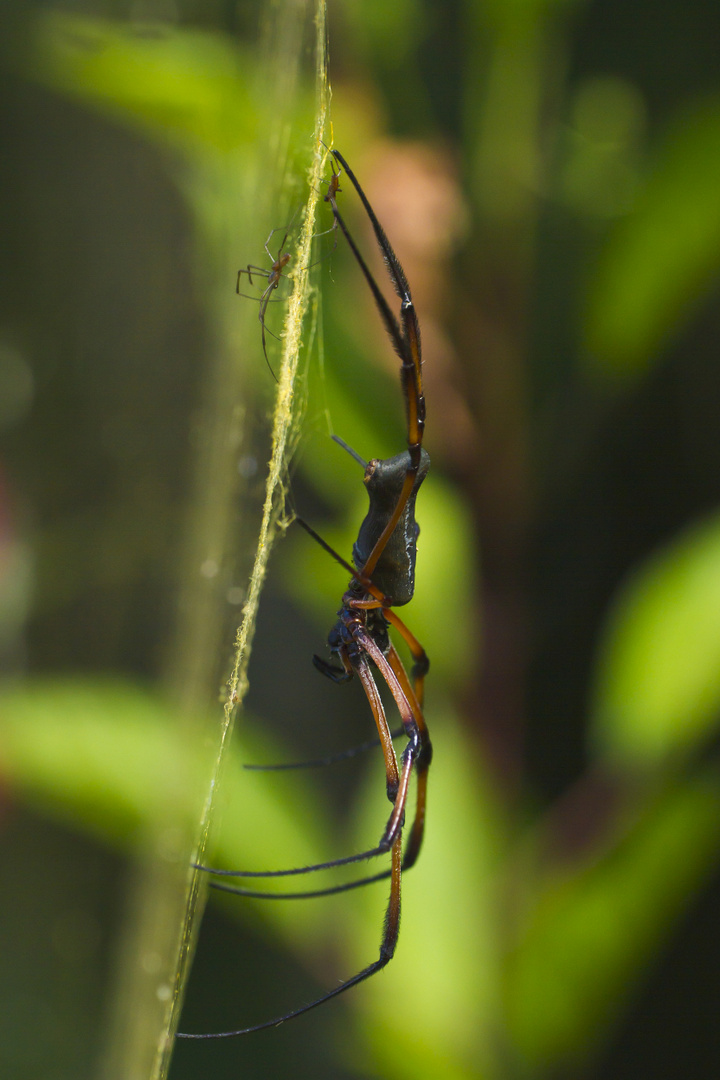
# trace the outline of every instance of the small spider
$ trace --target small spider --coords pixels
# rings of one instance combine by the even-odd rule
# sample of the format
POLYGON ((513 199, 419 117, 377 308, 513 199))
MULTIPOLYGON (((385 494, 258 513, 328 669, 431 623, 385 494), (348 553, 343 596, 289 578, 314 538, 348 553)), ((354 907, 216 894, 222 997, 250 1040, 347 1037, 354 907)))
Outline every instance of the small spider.
POLYGON ((277 229, 273 229, 266 240, 264 247, 272 263, 270 270, 250 264, 244 269, 238 270, 236 292, 240 296, 259 301, 259 320, 261 325, 262 345, 267 365, 276 382, 277 378, 268 358, 266 343, 266 330, 265 317, 268 305, 272 299, 272 294, 279 286, 283 271, 289 262, 291 257, 289 253, 283 252, 289 233, 285 233, 275 258, 269 248, 269 243, 277 229), (241 275, 246 274, 252 285, 252 273, 267 279, 267 285, 259 298, 240 292, 241 275))

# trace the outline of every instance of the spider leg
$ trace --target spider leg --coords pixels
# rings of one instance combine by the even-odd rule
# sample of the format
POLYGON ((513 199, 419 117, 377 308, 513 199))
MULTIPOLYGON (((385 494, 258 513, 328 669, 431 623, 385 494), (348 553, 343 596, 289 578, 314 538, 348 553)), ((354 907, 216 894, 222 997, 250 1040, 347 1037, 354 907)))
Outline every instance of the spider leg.
POLYGON ((348 682, 352 677, 352 670, 349 670, 344 667, 339 667, 328 662, 316 655, 313 655, 313 663, 317 670, 332 681, 336 683, 348 682))
MULTIPOLYGON (((355 975, 314 1001, 270 1021, 238 1030, 205 1034, 178 1033, 178 1037, 198 1039, 235 1037, 274 1026, 305 1013, 364 981, 386 966, 393 957, 399 934, 403 861, 402 842, 402 828, 410 778, 414 761, 414 742, 410 743, 404 752, 402 770, 398 770, 397 759, 379 692, 365 655, 366 650, 376 663, 379 656, 383 662, 379 669, 386 680, 400 709, 405 731, 413 727, 412 708, 407 696, 403 694, 400 682, 373 639, 356 623, 351 631, 361 650, 347 657, 361 680, 373 712, 385 757, 388 795, 394 803, 383 837, 390 845, 391 857, 391 887, 383 925, 383 931, 378 959, 355 975)), ((332 892, 342 892, 370 881, 362 880, 332 889, 319 891, 314 895, 328 895, 332 892)), ((373 877, 375 881, 387 875, 387 871, 373 877)), ((292 897, 299 898, 309 895, 300 893, 292 897)), ((331 865, 340 865, 348 860, 341 860, 331 865)), ((241 892, 232 888, 225 891, 241 892)), ((268 895, 252 893, 258 897, 268 895)))
MULTIPOLYGON (((420 751, 412 758, 417 780, 416 809, 403 859, 403 870, 410 870, 418 858, 423 839, 426 811, 428 771, 432 755, 432 750, 421 707, 422 697, 422 682, 413 687, 397 652, 391 643, 387 656, 388 662, 397 679, 402 691, 410 704, 420 737, 420 751)), ((390 875, 390 871, 384 871, 340 885, 316 890, 293 893, 266 893, 212 882, 211 887, 252 898, 291 899, 313 898, 336 894, 382 880, 390 875)), ((246 769, 274 769, 278 770, 329 765, 381 744, 379 739, 373 739, 359 746, 319 760, 270 766, 245 766, 246 769)), ((405 731, 404 727, 391 732, 391 736, 394 740, 405 731)), ((423 657, 425 651, 418 645, 423 657)), ((416 639, 410 635, 413 641, 417 645, 416 639)))
POLYGON ((354 173, 340 152, 334 149, 330 152, 351 181, 359 196, 373 228, 379 246, 387 263, 388 271, 397 294, 402 301, 410 296, 409 286, 405 274, 389 241, 386 234, 354 173))
MULTIPOLYGON (((432 756, 432 746, 420 706, 400 659, 392 644, 386 657, 364 628, 360 640, 363 648, 368 652, 384 678, 396 701, 410 742, 403 754, 403 779, 407 769, 407 779, 409 783, 410 770, 415 770, 417 778, 417 794, 416 809, 403 864, 405 868, 410 868, 416 860, 422 844, 426 812, 427 778, 432 756)), ((408 793, 405 789, 403 796, 403 812, 408 793)), ((393 817, 387 826, 390 830, 393 817)), ((399 795, 396 805, 401 801, 399 795)))
POLYGON ((399 324, 396 318, 374 278, 337 207, 337 203, 334 198, 330 200, 333 214, 336 222, 343 233, 364 276, 371 291, 394 348, 402 361, 405 347, 399 324))
MULTIPOLYGON (((282 254, 289 235, 289 226, 285 233, 275 258, 269 248, 269 244, 273 236, 279 229, 273 229, 268 236, 264 246, 266 252, 272 264, 269 270, 249 263, 246 268, 238 271, 236 286, 236 293, 241 296, 247 296, 240 291, 241 278, 243 274, 247 274, 250 284, 252 284, 252 274, 264 277, 267 281, 267 285, 259 299, 259 320, 261 325, 262 346, 267 366, 276 382, 278 381, 269 359, 267 351, 265 317, 268 305, 271 301, 271 294, 278 286, 284 269, 287 265, 291 257, 289 253, 282 254)), ((246 297, 250 299, 258 299, 254 297, 246 297)))
MULTIPOLYGON (((294 762, 263 764, 244 764, 243 769, 250 771, 283 771, 330 766, 358 755, 380 746, 380 741, 377 737, 356 746, 334 753, 323 758, 294 762)), ((404 734, 404 726, 390 732, 393 740, 404 734)), ((335 681, 347 681, 339 679, 335 681)))
POLYGON ((383 838, 377 846, 364 852, 317 864, 283 870, 267 871, 254 871, 230 870, 194 863, 193 867, 198 870, 221 877, 262 878, 276 878, 302 875, 328 869, 332 869, 370 859, 388 852, 391 844, 384 840, 385 833, 383 838))
POLYGON ((332 990, 310 1003, 281 1016, 247 1028, 217 1033, 201 1034, 177 1033, 177 1038, 196 1039, 225 1038, 243 1035, 276 1026, 305 1013, 319 1006, 364 981, 386 966, 392 958, 396 947, 399 933, 401 901, 402 859, 402 838, 399 832, 392 846, 391 887, 385 916, 379 956, 377 960, 346 981, 341 983, 332 990))
MULTIPOLYGON (((373 848, 358 854, 307 866, 277 871, 248 871, 219 869, 196 863, 195 868, 221 877, 272 878, 296 876, 352 864, 384 854, 389 850, 402 830, 410 779, 418 750, 418 727, 413 714, 412 706, 391 666, 372 638, 363 628, 358 626, 355 633, 362 652, 351 658, 352 665, 361 681, 372 710, 385 760, 387 793, 393 808, 379 843, 373 848), (411 741, 403 754, 403 768, 399 770, 391 733, 377 686, 364 654, 366 652, 370 655, 386 681, 398 706, 405 731, 411 741)), ((413 698, 411 687, 406 679, 406 685, 413 698)))
MULTIPOLYGON (((385 761, 387 790, 390 801, 395 802, 397 796, 399 784, 399 776, 397 759, 391 734, 377 686, 366 659, 363 655, 358 655, 352 659, 353 668, 360 679, 371 707, 378 731, 385 761)), ((402 716, 404 726, 405 720, 402 716)))
POLYGON ((333 157, 347 174, 356 190, 368 215, 394 288, 401 300, 401 313, 402 329, 384 297, 346 225, 333 197, 330 201, 335 219, 344 234, 370 289, 395 351, 401 360, 401 382, 406 404, 410 461, 404 483, 394 510, 363 565, 362 571, 365 576, 371 576, 395 529, 412 494, 421 464, 421 450, 425 419, 425 401, 422 387, 420 334, 417 316, 407 280, 397 257, 365 194, 355 176, 340 153, 332 150, 333 157))
MULTIPOLYGON (((296 521, 341 565, 345 567, 375 599, 371 600, 351 600, 352 607, 359 610, 381 608, 385 617, 398 631, 407 643, 414 660, 411 684, 403 665, 394 647, 390 645, 387 662, 400 687, 400 696, 410 707, 420 739, 420 749, 415 763, 418 782, 416 810, 404 864, 407 870, 413 865, 421 847, 424 829, 428 769, 432 758, 432 749, 422 711, 424 695, 424 678, 429 668, 429 660, 422 645, 392 609, 383 606, 384 595, 363 575, 349 564, 302 519, 298 517, 296 521)), ((377 663, 383 664, 385 660, 383 654, 368 635, 369 645, 363 640, 363 646, 377 663)), ((403 707, 399 706, 406 732, 405 717, 403 707)), ((392 680, 383 672, 385 678, 392 691, 392 680)), ((317 658, 316 666, 327 664, 317 658)))
MULTIPOLYGON (((336 194, 342 190, 339 185, 340 173, 335 171, 332 165, 332 177, 328 182, 328 187, 322 201, 331 203, 331 206, 335 206, 336 194)), ((328 229, 315 233, 313 236, 314 240, 330 233, 337 234, 338 222, 334 216, 332 226, 328 229)), ((310 269, 326 259, 334 252, 337 246, 337 237, 336 234, 332 249, 307 268, 310 269)), ((323 145, 330 156, 331 152, 324 142, 323 145)))
MULTIPOLYGON (((430 662, 425 650, 403 621, 399 618, 393 609, 387 605, 387 600, 378 589, 373 587, 372 595, 373 599, 358 599, 352 598, 350 602, 353 608, 360 610, 381 610, 386 620, 401 634, 409 648, 414 660, 412 672, 412 690, 409 696, 411 702, 416 701, 421 713, 424 694, 424 678, 429 670, 430 662)), ((362 573, 355 573, 356 578, 364 585, 365 580, 362 573)), ((404 668, 398 657, 398 662, 402 669, 403 674, 407 678, 404 668)))
MULTIPOLYGON (((252 300, 256 302, 260 302, 262 300, 262 296, 253 296, 249 294, 238 292, 237 294, 238 296, 252 300)), ((267 302, 283 302, 284 297, 273 297, 267 302)))
POLYGON ((264 246, 266 253, 273 263, 279 260, 289 234, 287 230, 278 250, 277 260, 269 249, 269 243, 275 233, 280 231, 279 227, 270 231, 264 246))
MULTIPOLYGON (((338 553, 302 518, 296 515, 294 521, 299 525, 340 565, 372 596, 379 602, 372 606, 381 607, 385 599, 384 595, 363 572, 353 566, 338 553)), ((363 606, 357 603, 357 607, 363 606)))
POLYGON ((248 276, 250 284, 252 284, 252 273, 258 276, 269 278, 271 274, 271 271, 261 267, 256 266, 252 264, 248 264, 247 267, 238 271, 236 286, 236 291, 239 295, 243 295, 239 293, 241 275, 245 274, 248 276))
MULTIPOLYGON (((421 374, 421 354, 419 324, 406 276, 385 232, 355 175, 339 151, 332 150, 333 155, 345 171, 359 195, 372 226, 394 288, 401 301, 401 318, 403 326, 402 342, 407 349, 407 354, 396 345, 396 349, 404 362, 410 360, 407 376, 414 381, 414 393, 418 406, 418 418, 423 422, 425 413, 421 374)), ((414 441, 411 435, 409 442, 414 441)))
POLYGON ((391 868, 373 875, 353 880, 346 883, 317 890, 299 892, 295 893, 279 892, 265 892, 229 885, 219 882, 210 882, 210 887, 220 891, 249 898, 260 899, 295 899, 318 898, 338 894, 382 880, 386 879, 391 876, 391 868))
POLYGON ((394 646, 390 645, 387 659, 365 629, 358 636, 359 643, 375 662, 394 695, 400 711, 406 733, 411 738, 416 734, 419 741, 419 747, 415 760, 417 779, 417 791, 416 810, 403 864, 408 870, 417 859, 423 839, 426 805, 428 769, 432 758, 432 748, 422 711, 424 695, 424 678, 429 668, 429 660, 422 645, 392 609, 383 606, 384 596, 361 572, 355 570, 302 519, 298 517, 296 521, 334 558, 352 574, 374 598, 370 600, 352 599, 348 603, 357 610, 370 610, 380 608, 388 622, 396 628, 406 642, 414 659, 412 685, 394 646), (407 722, 410 718, 410 729, 407 722))
POLYGON ((414 759, 414 764, 416 779, 416 804, 415 813, 403 859, 403 870, 409 870, 417 860, 423 842, 426 814, 428 773, 432 758, 432 747, 422 711, 423 680, 415 681, 415 687, 411 686, 403 664, 392 643, 388 655, 388 661, 396 675, 400 684, 414 708, 413 712, 419 733, 419 750, 414 759))
POLYGON ((407 371, 403 371, 403 386, 407 396, 409 391, 404 379, 413 383, 413 392, 411 396, 416 402, 409 401, 410 410, 416 410, 417 416, 410 419, 410 429, 409 442, 421 441, 425 414, 424 397, 422 390, 420 333, 417 315, 404 271, 374 211, 357 179, 341 154, 337 151, 333 151, 333 155, 345 171, 359 195, 372 226, 394 288, 401 301, 401 318, 403 326, 402 340, 407 349, 407 353, 395 347, 402 359, 404 369, 408 360, 407 371), (421 424, 417 439, 413 438, 413 430, 417 422, 421 424))
MULTIPOLYGON (((412 687, 419 704, 420 711, 422 711, 424 696, 424 679, 430 667, 429 659, 423 647, 405 624, 392 609, 384 608, 383 613, 388 622, 399 632, 407 644, 413 658, 412 679, 412 687)), ((406 674, 398 656, 398 662, 402 668, 404 676, 406 674)))
POLYGON ((265 315, 269 301, 269 292, 276 287, 278 283, 272 283, 266 290, 261 299, 259 315, 259 319, 261 326, 261 338, 263 351, 267 366, 273 377, 276 383, 279 382, 270 362, 267 352, 266 339, 265 315))

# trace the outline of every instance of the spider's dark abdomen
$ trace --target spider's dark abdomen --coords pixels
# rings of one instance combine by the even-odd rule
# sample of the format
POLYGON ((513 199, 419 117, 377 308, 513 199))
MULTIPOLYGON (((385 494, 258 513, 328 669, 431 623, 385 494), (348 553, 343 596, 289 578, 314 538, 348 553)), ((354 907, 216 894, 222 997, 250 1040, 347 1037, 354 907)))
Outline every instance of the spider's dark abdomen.
MULTIPOLYGON (((393 607, 409 603, 414 593, 415 566, 419 528, 414 515, 417 492, 429 469, 430 457, 422 448, 420 464, 411 493, 396 526, 371 575, 373 583, 382 591, 393 607)), ((360 528, 358 538, 353 548, 353 561, 358 570, 362 569, 396 507, 410 464, 410 452, 405 451, 389 459, 373 459, 367 466, 364 480, 370 501, 369 511, 360 528)))

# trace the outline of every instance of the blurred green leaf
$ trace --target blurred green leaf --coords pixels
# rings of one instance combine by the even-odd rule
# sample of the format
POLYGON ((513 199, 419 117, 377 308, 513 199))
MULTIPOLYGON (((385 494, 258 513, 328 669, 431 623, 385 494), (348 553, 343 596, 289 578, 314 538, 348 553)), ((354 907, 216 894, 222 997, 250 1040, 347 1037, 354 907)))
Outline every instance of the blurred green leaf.
POLYGON ((679 752, 684 754, 706 741, 720 722, 720 515, 689 531, 647 563, 623 589, 608 620, 601 647, 591 716, 594 744, 602 755, 626 762, 653 764, 679 752))
POLYGON ((524 920, 509 964, 506 995, 509 1026, 521 1058, 533 1074, 564 1059, 580 1061, 590 1054, 615 1018, 620 1016, 644 967, 665 941, 673 923, 717 859, 720 848, 720 788, 715 770, 697 780, 670 790, 650 805, 634 826, 597 861, 581 867, 555 873, 541 889, 524 920))
MULTIPOLYGON (((189 731, 178 723, 177 711, 158 695, 118 680, 78 679, 31 681, 6 689, 0 698, 1 769, 4 784, 24 801, 131 855, 142 850, 144 835, 166 820, 169 786, 178 829, 186 829, 188 869, 201 799, 205 797, 212 767, 213 732, 219 727, 221 714, 207 722, 207 740, 192 725, 189 731)), ((224 770, 223 820, 212 855, 213 865, 229 868, 264 868, 271 852, 273 865, 307 865, 328 856, 332 843, 326 823, 330 820, 308 775, 251 773, 244 771, 236 745, 231 746, 224 770)), ((233 900, 227 906, 240 918, 250 911, 266 926, 275 926, 294 943, 318 936, 322 912, 311 905, 250 904, 233 900)), ((268 739, 244 732, 244 753, 250 761, 282 761, 284 753, 268 739)))
POLYGON ((27 59, 28 70, 37 81, 93 104, 127 120, 131 117, 167 140, 188 140, 225 150, 256 138, 259 119, 252 94, 254 60, 251 51, 240 61, 237 44, 218 35, 195 30, 163 28, 161 32, 145 34, 123 22, 72 16, 52 11, 37 20, 33 48, 27 59))
POLYGON ((600 261, 590 290, 585 330, 585 344, 595 364, 615 374, 636 375, 646 368, 655 354, 659 355, 666 341, 680 329, 698 301, 707 294, 716 279, 720 258, 720 105, 714 101, 680 116, 662 146, 633 213, 616 226, 600 261))
POLYGON ((395 70, 412 55, 422 37, 425 24, 423 5, 416 0, 399 0, 391 5, 380 0, 344 0, 344 14, 352 28, 355 35, 375 60, 379 57, 395 70))
POLYGON ((595 76, 586 79, 576 88, 569 125, 561 135, 562 161, 559 176, 561 197, 575 213, 589 220, 625 216, 633 205, 643 177, 643 147, 646 141, 646 121, 644 100, 638 88, 626 79, 611 75, 595 76))
POLYGON ((39 807, 65 819, 107 843, 131 850, 141 828, 154 821, 166 796, 165 776, 194 777, 197 795, 203 762, 195 753, 185 752, 169 705, 153 694, 121 681, 78 679, 28 681, 5 689, 0 700, 1 763, 5 783, 39 807))

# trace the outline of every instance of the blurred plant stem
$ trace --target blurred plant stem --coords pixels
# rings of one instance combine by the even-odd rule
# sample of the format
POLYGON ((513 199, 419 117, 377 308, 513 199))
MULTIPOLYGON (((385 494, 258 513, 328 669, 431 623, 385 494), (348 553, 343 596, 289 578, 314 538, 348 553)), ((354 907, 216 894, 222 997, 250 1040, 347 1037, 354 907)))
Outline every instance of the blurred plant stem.
POLYGON ((205 852, 235 706, 243 695, 260 589, 284 499, 283 479, 302 403, 293 390, 309 293, 308 265, 323 155, 321 149, 328 106, 324 2, 295 4, 288 0, 265 12, 255 64, 240 81, 221 39, 197 38, 196 44, 174 33, 152 37, 127 35, 125 27, 100 20, 67 20, 52 13, 36 27, 34 77, 54 89, 147 130, 161 142, 180 143, 185 165, 179 178, 195 222, 198 270, 214 341, 205 369, 204 398, 198 402, 193 435, 195 461, 180 552, 176 626, 167 646, 163 680, 174 711, 179 752, 173 762, 157 762, 158 812, 137 841, 138 856, 129 890, 126 925, 116 948, 117 977, 100 1074, 107 1080, 166 1076, 176 1026, 204 896, 202 876, 190 868, 205 852), (237 324, 248 317, 229 304, 228 248, 237 256, 238 237, 251 231, 257 215, 285 213, 281 203, 309 170, 310 192, 295 261, 294 285, 286 325, 273 437, 273 455, 258 543, 249 502, 241 515, 241 552, 237 554, 238 461, 251 450, 244 424, 251 400, 249 366, 242 364, 237 324), (227 674, 220 674, 226 655, 227 566, 235 563, 246 572, 258 544, 222 720, 207 721, 220 706, 218 691, 227 674), (315 131, 301 107, 309 96, 301 88, 303 52, 310 17, 315 22, 315 131), (193 65, 211 61, 215 51, 216 97, 192 94, 193 65), (246 94, 256 116, 254 145, 242 145, 250 123, 241 103, 246 94), (235 92, 235 101, 222 97, 230 89, 235 92))
POLYGON ((476 513, 477 534, 481 539, 484 652, 473 709, 479 720, 489 749, 506 781, 519 778, 523 713, 526 624, 525 577, 527 531, 531 513, 528 438, 527 331, 536 253, 535 241, 542 172, 542 120, 546 97, 558 78, 553 4, 529 4, 520 7, 495 5, 473 9, 475 54, 469 52, 466 101, 467 183, 474 209, 474 241, 467 246, 465 276, 476 284, 469 294, 480 298, 459 317, 463 351, 474 359, 466 365, 468 393, 480 434, 480 462, 474 461, 467 481, 476 513))

